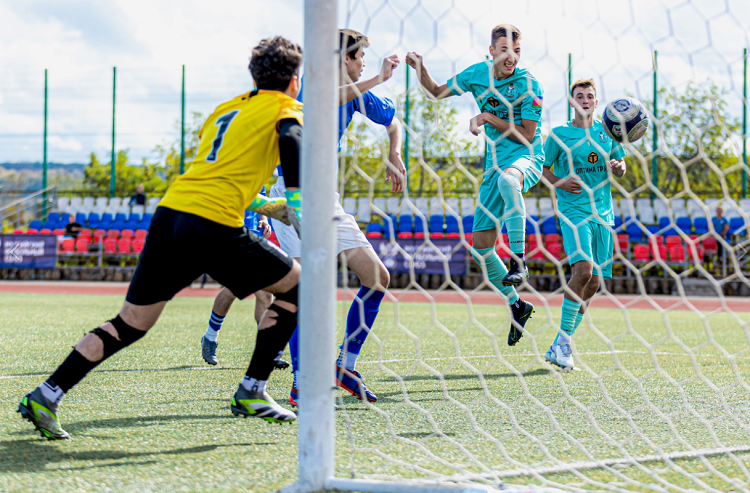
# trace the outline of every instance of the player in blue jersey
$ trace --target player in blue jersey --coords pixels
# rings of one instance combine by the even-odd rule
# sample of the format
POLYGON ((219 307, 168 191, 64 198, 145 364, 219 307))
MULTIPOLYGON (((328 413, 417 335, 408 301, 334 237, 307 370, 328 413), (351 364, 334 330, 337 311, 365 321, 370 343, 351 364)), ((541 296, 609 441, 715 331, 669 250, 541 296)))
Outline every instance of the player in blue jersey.
MULTIPOLYGON (((373 325, 390 279, 388 271, 359 227, 355 218, 344 211, 337 192, 335 213, 338 253, 345 257, 347 267, 356 273, 360 280, 361 287, 348 313, 345 335, 336 364, 337 385, 358 398, 374 402, 378 397, 365 386, 362 375, 356 370, 356 363, 362 347, 373 325)), ((391 182, 393 193, 401 193, 405 179, 405 169, 401 156, 401 127, 395 116, 395 106, 390 99, 378 97, 369 90, 390 78, 399 61, 396 55, 385 58, 379 75, 367 80, 360 81, 361 74, 365 66, 363 49, 370 45, 368 38, 355 31, 345 29, 340 31, 340 47, 343 58, 341 72, 339 130, 339 152, 341 138, 348 127, 355 112, 359 112, 374 123, 384 126, 389 138, 389 157, 385 180, 391 182)), ((272 224, 281 248, 285 253, 299 261, 301 256, 301 242, 294 228, 272 218, 272 224)), ((299 366, 298 329, 289 342, 294 376, 294 382, 289 401, 293 405, 298 405, 298 370, 299 366)), ((269 197, 273 199, 286 196, 284 177, 279 167, 279 178, 269 191, 269 197)), ((234 298, 224 299, 227 312, 234 298)))
POLYGON ((421 84, 428 93, 438 99, 471 92, 482 113, 470 121, 470 131, 478 136, 480 127, 484 126, 487 143, 484 173, 474 218, 472 254, 479 264, 483 265, 489 282, 503 294, 510 304, 513 319, 508 338, 508 345, 515 345, 522 336, 524 326, 534 311, 533 305, 519 298, 514 286, 518 286, 528 279, 528 270, 525 264, 525 207, 522 195, 537 183, 542 174, 543 154, 540 126, 543 91, 541 85, 529 71, 517 66, 521 53, 521 34, 517 28, 508 24, 500 24, 492 30, 490 53, 492 59, 471 66, 441 85, 434 80, 426 68, 420 55, 410 51, 405 62, 416 69, 421 84), (509 271, 499 259, 495 247, 503 222, 507 227, 512 255, 509 271))
POLYGON ((570 87, 571 105, 575 111, 574 120, 553 128, 545 143, 544 178, 555 186, 565 252, 572 267, 572 279, 568 282, 564 297, 560 329, 552 345, 545 355, 546 360, 568 371, 575 366, 570 345, 571 338, 581 322, 588 302, 598 290, 602 279, 610 279, 612 274, 614 214, 609 176, 622 177, 626 171, 623 147, 607 136, 601 122, 592 118, 597 104, 594 80, 578 80, 570 87))

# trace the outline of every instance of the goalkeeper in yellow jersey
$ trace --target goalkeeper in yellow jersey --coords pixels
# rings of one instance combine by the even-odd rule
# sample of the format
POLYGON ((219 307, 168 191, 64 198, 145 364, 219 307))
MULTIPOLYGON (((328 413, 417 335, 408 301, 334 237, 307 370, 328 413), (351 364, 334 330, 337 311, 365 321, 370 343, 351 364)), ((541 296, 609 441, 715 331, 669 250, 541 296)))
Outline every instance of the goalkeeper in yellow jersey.
POLYGON ((230 408, 235 415, 257 417, 274 422, 289 422, 297 419, 294 413, 278 405, 265 390, 268 378, 297 325, 299 264, 272 244, 243 227, 244 212, 280 161, 289 191, 293 194, 299 187, 299 155, 301 143, 302 104, 295 100, 300 88, 298 73, 302 60, 302 48, 283 38, 264 39, 253 51, 249 67, 258 90, 243 94, 218 106, 202 128, 198 153, 189 170, 171 185, 156 211, 125 302, 119 314, 84 336, 65 360, 48 379, 22 399, 18 411, 49 439, 69 439, 58 421, 58 406, 63 396, 104 360, 143 337, 156 323, 168 300, 206 272, 241 299, 261 289, 274 294, 275 299, 259 324, 255 349, 245 376, 231 401, 230 408))

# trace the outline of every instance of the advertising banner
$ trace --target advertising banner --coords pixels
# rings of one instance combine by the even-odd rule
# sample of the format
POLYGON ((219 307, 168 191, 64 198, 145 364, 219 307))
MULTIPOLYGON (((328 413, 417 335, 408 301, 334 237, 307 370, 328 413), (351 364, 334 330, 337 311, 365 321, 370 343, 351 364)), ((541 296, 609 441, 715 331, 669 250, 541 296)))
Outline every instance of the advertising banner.
POLYGON ((49 235, 17 235, 8 234, 4 235, 0 235, 0 268, 26 268, 51 269, 55 267, 57 260, 57 237, 49 235))
POLYGON ((378 255, 390 272, 397 273, 408 273, 413 267, 415 274, 444 274, 447 263, 451 275, 462 275, 466 273, 466 252, 458 239, 431 239, 432 245, 426 243, 425 239, 395 239, 395 245, 389 239, 381 238, 368 238, 378 255))

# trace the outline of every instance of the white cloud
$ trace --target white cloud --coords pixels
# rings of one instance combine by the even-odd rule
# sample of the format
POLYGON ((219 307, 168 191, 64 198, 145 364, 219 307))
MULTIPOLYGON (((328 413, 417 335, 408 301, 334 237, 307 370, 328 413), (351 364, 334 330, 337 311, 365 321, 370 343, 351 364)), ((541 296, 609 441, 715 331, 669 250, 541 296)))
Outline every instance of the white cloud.
POLYGON ((83 147, 80 141, 72 137, 68 138, 65 138, 55 135, 48 137, 48 143, 49 147, 55 149, 59 149, 69 151, 81 151, 83 147))

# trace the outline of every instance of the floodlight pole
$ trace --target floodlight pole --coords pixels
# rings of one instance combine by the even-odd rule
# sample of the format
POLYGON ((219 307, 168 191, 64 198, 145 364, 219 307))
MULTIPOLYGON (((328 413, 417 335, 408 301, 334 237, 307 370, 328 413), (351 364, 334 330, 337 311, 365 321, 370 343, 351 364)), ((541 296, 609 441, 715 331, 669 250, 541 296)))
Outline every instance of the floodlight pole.
POLYGON ((299 313, 300 367, 300 398, 303 405, 299 406, 298 445, 299 451, 298 486, 307 491, 321 490, 334 472, 334 434, 335 428, 334 403, 335 369, 333 363, 335 355, 336 299, 336 232, 334 224, 334 200, 336 189, 337 125, 339 66, 337 16, 337 0, 305 0, 304 9, 304 99, 306 117, 301 160, 302 190, 302 266, 299 313))
POLYGON ((115 138, 115 123, 116 89, 116 67, 113 67, 112 103, 112 124, 111 147, 110 193, 110 198, 114 198, 116 189, 116 161, 115 138))
POLYGON ((184 172, 185 162, 185 66, 183 63, 182 68, 182 79, 181 102, 181 143, 180 164, 179 173, 181 176, 184 172))
MULTIPOLYGON (((43 140, 43 162, 42 185, 42 190, 47 190, 48 176, 48 157, 47 153, 48 135, 48 70, 45 68, 44 75, 44 117, 43 140)), ((45 191, 43 195, 42 217, 45 222, 47 219, 47 195, 45 191)))
POLYGON ((743 141, 742 152, 742 182, 741 186, 742 190, 742 199, 747 198, 747 187, 748 183, 747 166, 747 99, 747 48, 743 48, 743 105, 742 128, 743 141))
POLYGON ((653 187, 651 195, 652 200, 656 199, 656 194, 654 191, 658 186, 657 159, 656 153, 658 148, 658 134, 657 130, 658 116, 658 98, 657 59, 657 53, 656 49, 653 53, 653 115, 654 119, 653 126, 652 152, 651 169, 651 178, 653 187))
POLYGON ((572 117, 571 112, 572 109, 570 105, 570 88, 572 85, 572 55, 570 52, 568 55, 568 86, 566 89, 566 98, 568 102, 567 109, 567 120, 570 121, 572 117))

